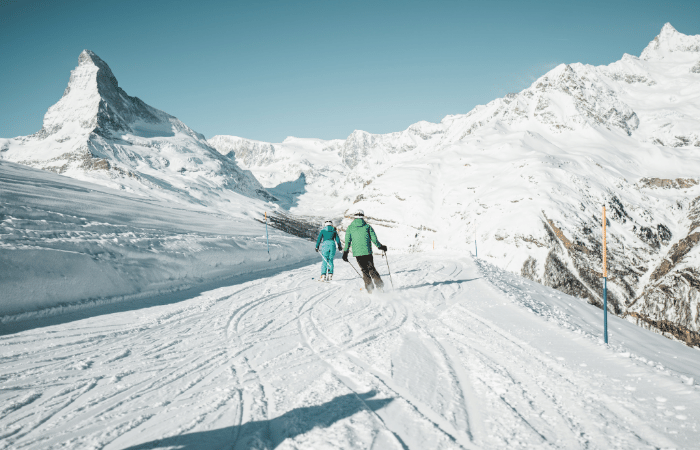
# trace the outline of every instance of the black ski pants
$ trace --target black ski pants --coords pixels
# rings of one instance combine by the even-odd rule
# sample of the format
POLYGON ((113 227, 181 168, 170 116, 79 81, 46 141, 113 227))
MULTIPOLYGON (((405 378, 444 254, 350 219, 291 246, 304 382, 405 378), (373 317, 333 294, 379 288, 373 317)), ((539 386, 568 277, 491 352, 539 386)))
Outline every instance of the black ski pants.
POLYGON ((361 269, 366 289, 370 294, 375 287, 381 289, 383 288, 384 284, 374 265, 372 254, 355 257, 361 269), (374 281, 374 288, 372 283, 372 279, 374 281))

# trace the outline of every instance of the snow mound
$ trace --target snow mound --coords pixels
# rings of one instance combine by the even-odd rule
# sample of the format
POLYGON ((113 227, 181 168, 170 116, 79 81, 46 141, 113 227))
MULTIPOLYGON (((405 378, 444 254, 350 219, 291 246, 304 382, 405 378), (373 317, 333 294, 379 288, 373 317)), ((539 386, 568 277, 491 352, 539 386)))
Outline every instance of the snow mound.
POLYGON ((198 208, 130 195, 97 185, 7 162, 0 162, 0 282, 2 286, 0 314, 5 322, 32 316, 25 314, 44 308, 54 308, 56 312, 94 303, 120 301, 193 286, 205 281, 295 264, 308 259, 313 253, 312 244, 270 228, 270 251, 268 255, 264 225, 246 217, 246 210, 255 206, 253 199, 243 199, 225 215, 208 208, 198 208))

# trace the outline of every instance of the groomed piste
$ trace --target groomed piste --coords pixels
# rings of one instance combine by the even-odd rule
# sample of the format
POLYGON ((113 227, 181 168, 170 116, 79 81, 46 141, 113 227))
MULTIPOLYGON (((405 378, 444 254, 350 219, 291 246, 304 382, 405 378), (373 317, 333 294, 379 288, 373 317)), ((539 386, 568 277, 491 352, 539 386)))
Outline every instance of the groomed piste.
POLYGON ((610 347, 601 342, 601 311, 585 302, 512 275, 479 260, 443 252, 392 258, 396 290, 368 295, 350 268, 339 263, 333 283, 316 283, 318 264, 231 281, 225 286, 99 306, 61 316, 4 324, 12 334, 1 337, 2 448, 103 448, 107 449, 194 448, 270 449, 315 448, 432 449, 515 448, 693 448, 699 440, 700 395, 697 383, 700 372, 698 351, 613 317, 610 323, 610 347))

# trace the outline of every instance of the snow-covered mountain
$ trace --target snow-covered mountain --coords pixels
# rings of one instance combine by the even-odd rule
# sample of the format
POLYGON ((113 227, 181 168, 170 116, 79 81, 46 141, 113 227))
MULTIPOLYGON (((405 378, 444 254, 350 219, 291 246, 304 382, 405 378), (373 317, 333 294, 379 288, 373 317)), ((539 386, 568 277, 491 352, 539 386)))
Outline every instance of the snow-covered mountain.
POLYGON ((251 174, 241 170, 231 159, 223 157, 209 146, 202 135, 192 130, 175 117, 148 105, 138 98, 129 96, 119 85, 109 66, 93 52, 84 49, 79 58, 79 65, 72 71, 68 85, 61 99, 45 113, 42 129, 33 135, 11 139, 0 139, 0 158, 84 180, 137 193, 207 204, 238 198, 238 194, 259 199, 271 198, 251 174))
POLYGON ((667 23, 639 57, 625 54, 621 60, 606 66, 562 64, 544 75, 525 90, 477 107, 467 114, 447 116, 439 123, 420 122, 403 131, 380 136, 356 130, 345 141, 289 138, 277 145, 229 136, 216 136, 208 142, 223 154, 234 157, 240 166, 252 172, 295 213, 340 216, 352 208, 361 207, 377 226, 380 239, 390 247, 414 251, 445 247, 475 252, 475 239, 479 256, 503 268, 597 304, 601 304, 601 206, 608 204, 609 283, 611 311, 692 345, 700 345, 700 249, 694 245, 700 240, 700 97, 700 36, 685 36, 667 23))

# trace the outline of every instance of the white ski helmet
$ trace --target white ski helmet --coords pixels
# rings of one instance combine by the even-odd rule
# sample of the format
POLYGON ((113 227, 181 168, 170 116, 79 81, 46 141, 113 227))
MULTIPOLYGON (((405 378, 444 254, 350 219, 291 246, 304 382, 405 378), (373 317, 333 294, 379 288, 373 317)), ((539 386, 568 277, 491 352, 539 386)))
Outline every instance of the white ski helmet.
POLYGON ((360 209, 357 209, 353 214, 352 216, 355 218, 364 218, 364 211, 360 209))
POLYGON ((331 220, 327 220, 324 222, 324 226, 333 226, 333 222, 331 220))

